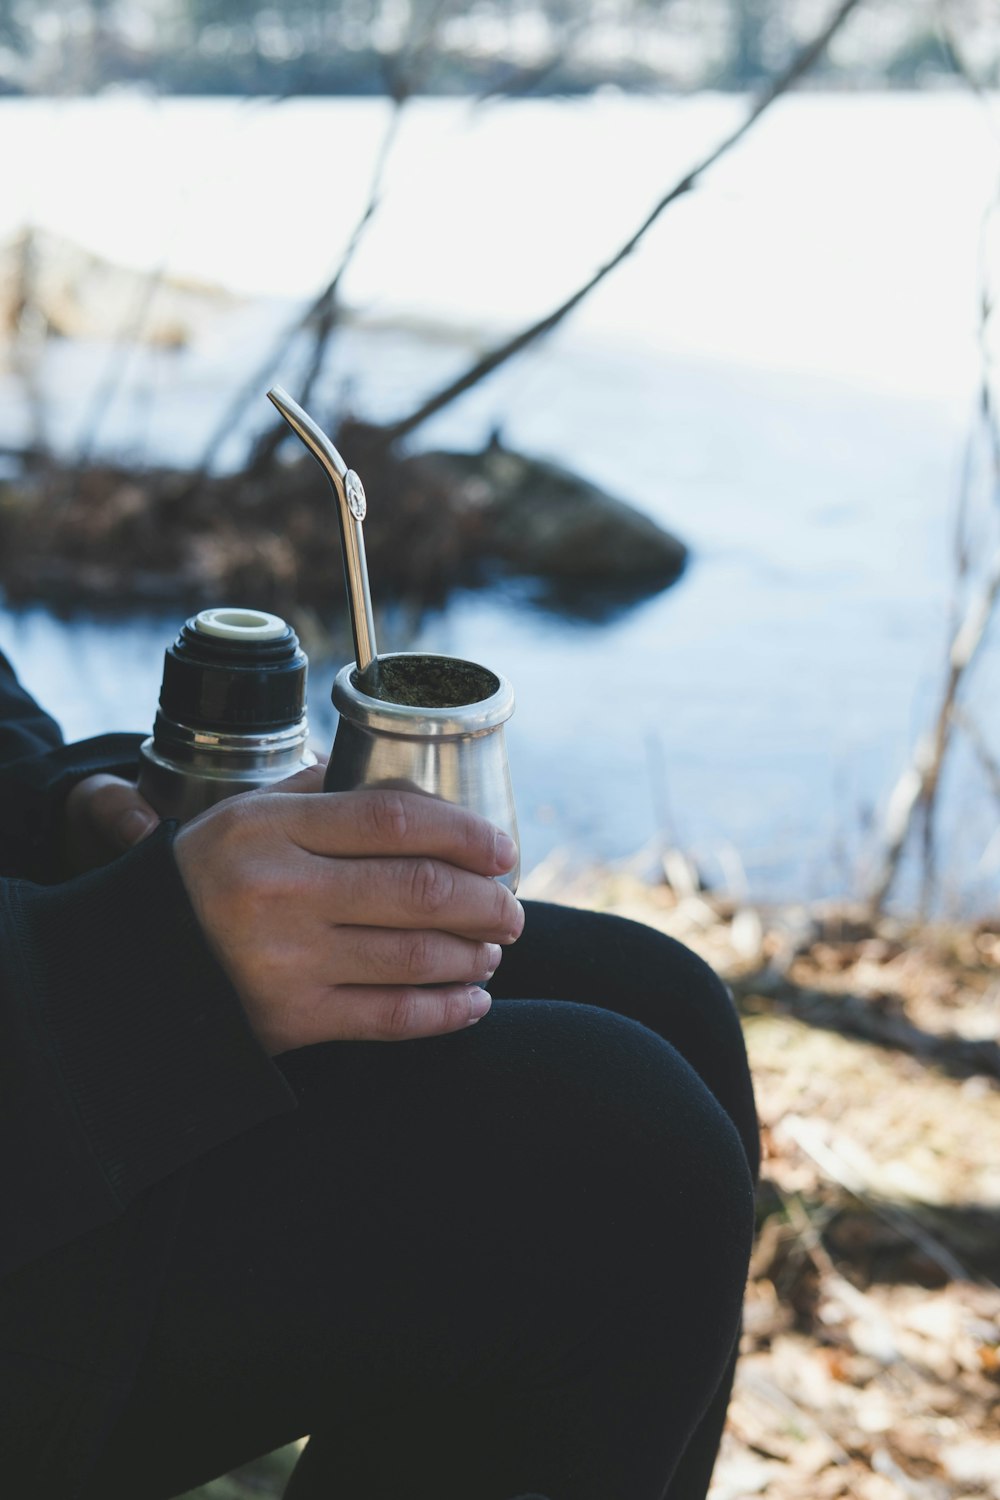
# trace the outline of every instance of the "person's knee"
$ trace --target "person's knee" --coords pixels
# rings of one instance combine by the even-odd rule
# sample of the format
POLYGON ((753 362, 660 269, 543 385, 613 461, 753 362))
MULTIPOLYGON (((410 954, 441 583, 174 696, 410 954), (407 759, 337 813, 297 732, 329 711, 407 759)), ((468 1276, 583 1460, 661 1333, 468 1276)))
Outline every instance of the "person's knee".
POLYGON ((738 1016, 729 990, 708 963, 679 940, 647 924, 609 913, 597 913, 527 901, 525 933, 510 954, 506 954, 498 976, 502 986, 515 962, 528 970, 517 993, 530 994, 525 986, 537 973, 547 997, 570 999, 614 1009, 613 996, 619 992, 656 1005, 668 1003, 686 1030, 741 1045, 738 1016))
POLYGON ((661 1024, 673 1043, 700 1076, 735 1123, 754 1179, 759 1169, 759 1132, 746 1047, 739 1015, 730 989, 704 959, 678 940, 640 923, 624 922, 629 931, 621 940, 630 942, 644 970, 640 982, 648 1010, 642 1019, 657 1030, 661 1024))
POLYGON ((680 1225, 692 1242, 712 1234, 722 1254, 727 1244, 736 1262, 747 1255, 752 1232, 753 1190, 744 1149, 735 1125, 695 1071, 673 1047, 643 1025, 603 1009, 560 1002, 500 1002, 492 1023, 509 1034, 513 1056, 522 1056, 518 1086, 528 1094, 519 1113, 534 1144, 536 1159, 543 1155, 549 1168, 556 1164, 564 1183, 576 1183, 585 1214, 637 1237, 673 1233, 680 1225))
MULTIPOLYGON (((710 966, 683 943, 649 926, 623 917, 528 902, 525 935, 530 945, 518 959, 522 967, 514 977, 524 995, 536 973, 546 987, 545 994, 625 1013, 668 1040, 694 1068, 736 1124, 751 1171, 755 1176, 759 1165, 759 1140, 752 1088, 741 1025, 730 991, 710 966)), ((503 964, 498 974, 505 983, 503 964)))

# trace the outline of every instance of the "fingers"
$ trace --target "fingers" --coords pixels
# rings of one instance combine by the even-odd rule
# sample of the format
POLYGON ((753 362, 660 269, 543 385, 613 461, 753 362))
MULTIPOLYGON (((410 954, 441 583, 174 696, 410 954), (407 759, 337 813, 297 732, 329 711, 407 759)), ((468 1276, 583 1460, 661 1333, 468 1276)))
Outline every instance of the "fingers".
POLYGON ((443 1034, 471 1024, 489 1008, 489 997, 479 989, 496 968, 501 947, 518 939, 524 923, 523 907, 495 877, 513 866, 517 852, 492 824, 468 811, 429 796, 384 788, 323 795, 319 767, 291 779, 281 790, 228 799, 184 825, 172 849, 190 901, 211 948, 234 984, 258 1039, 274 1054, 318 1042, 346 1039, 396 1039, 443 1034))
POLYGON ((121 853, 136 844, 156 827, 159 821, 158 815, 139 794, 134 785, 118 777, 101 773, 86 778, 73 788, 67 800, 67 813, 71 821, 75 822, 81 834, 87 833, 114 852, 121 853))
POLYGON ((443 931, 425 930, 420 931, 340 926, 336 935, 335 979, 338 985, 425 986, 449 986, 455 984, 482 984, 490 979, 501 961, 502 949, 499 944, 465 939, 443 931))
POLYGON ((324 795, 321 800, 306 794, 315 782, 316 767, 285 782, 272 809, 296 845, 315 854, 348 858, 416 854, 427 855, 484 875, 494 876, 513 869, 518 854, 513 841, 486 819, 455 805, 421 793, 380 788, 368 788, 324 795), (308 785, 303 778, 314 778, 308 785))
POLYGON ((515 941, 523 929, 524 910, 508 889, 496 881, 459 868, 440 859, 423 857, 407 859, 345 859, 316 861, 312 872, 325 889, 318 899, 327 903, 336 925, 442 931, 483 942, 506 944, 515 941))
POLYGON ((293 1040, 271 1050, 288 1050, 328 1039, 332 1029, 339 1040, 366 1041, 398 1041, 429 1037, 462 1030, 474 1024, 486 1014, 492 1002, 488 993, 477 987, 451 985, 433 989, 336 986, 326 999, 315 1006, 293 1040))

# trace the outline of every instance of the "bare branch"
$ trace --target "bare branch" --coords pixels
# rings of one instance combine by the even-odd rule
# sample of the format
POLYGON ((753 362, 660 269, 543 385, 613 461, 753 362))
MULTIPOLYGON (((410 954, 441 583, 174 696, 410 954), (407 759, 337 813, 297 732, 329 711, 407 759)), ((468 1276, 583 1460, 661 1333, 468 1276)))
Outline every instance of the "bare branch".
POLYGON ((874 915, 881 910, 894 882, 915 813, 919 807, 932 808, 950 738, 958 692, 963 678, 978 653, 1000 594, 1000 552, 999 548, 991 561, 984 584, 967 609, 951 643, 944 687, 933 729, 918 740, 909 764, 893 789, 886 818, 885 846, 878 872, 868 896, 869 911, 874 915))
POLYGON ((958 1260, 951 1250, 926 1229, 912 1210, 878 1192, 873 1183, 874 1168, 857 1145, 844 1136, 826 1139, 822 1128, 817 1122, 792 1114, 783 1119, 782 1129, 815 1163, 823 1174, 863 1202, 876 1214, 916 1245, 953 1280, 991 1284, 958 1260))
MULTIPOLYGON (((389 123, 383 135, 376 158, 366 205, 354 228, 334 273, 321 291, 300 315, 285 329, 260 364, 234 395, 208 441, 192 480, 192 488, 197 488, 210 471, 222 445, 235 429, 247 408, 258 401, 260 394, 271 382, 274 374, 305 330, 315 325, 319 331, 313 362, 317 369, 321 364, 325 341, 332 329, 339 287, 361 243, 379 204, 385 168, 398 132, 405 100, 394 100, 389 123)), ((277 431, 283 432, 282 424, 278 424, 277 431)))
MULTIPOLYGON (((300 404, 307 405, 324 363, 327 347, 337 322, 340 286, 380 205, 385 171, 401 126, 404 108, 419 89, 431 60, 432 43, 443 20, 456 6, 458 0, 436 0, 419 35, 411 45, 384 61, 386 91, 394 106, 375 159, 367 200, 332 277, 299 317, 282 334, 260 366, 234 396, 206 446, 191 485, 196 488, 211 469, 221 447, 238 424, 245 410, 256 402, 302 333, 312 329, 314 336, 309 365, 296 393, 300 404)), ((256 473, 266 468, 288 430, 280 420, 260 436, 249 466, 256 473)))
POLYGON ((861 1, 842 0, 824 28, 760 94, 739 126, 664 194, 635 231, 611 258, 595 271, 589 279, 549 314, 518 333, 485 355, 460 376, 425 401, 415 412, 386 429, 385 441, 391 443, 403 438, 528 346, 551 332, 613 271, 633 252, 664 211, 674 202, 691 191, 699 179, 740 141, 777 99, 787 92, 808 72, 861 1))
MULTIPOLYGON (((365 207, 353 230, 340 262, 333 276, 299 320, 283 336, 274 350, 267 367, 260 370, 241 390, 218 429, 216 448, 203 458, 202 473, 209 468, 218 445, 232 429, 244 407, 259 398, 260 391, 270 383, 275 370, 301 332, 311 327, 315 335, 309 366, 299 386, 297 398, 302 405, 308 405, 316 381, 323 367, 328 343, 337 322, 340 286, 379 206, 385 169, 399 131, 406 100, 394 97, 392 115, 381 142, 373 171, 369 194, 365 207)), ((254 452, 250 467, 258 473, 268 465, 287 433, 286 424, 279 422, 272 425, 260 438, 254 452)))
POLYGON ((1000 763, 993 754, 981 730, 975 720, 965 711, 957 708, 953 716, 956 724, 966 735, 995 797, 1000 804, 1000 763))
POLYGON ((11 362, 13 371, 22 384, 30 425, 30 436, 25 449, 46 455, 50 452, 47 415, 43 383, 41 379, 41 363, 48 331, 43 311, 38 303, 36 288, 38 251, 34 233, 29 229, 22 234, 17 250, 16 289, 13 300, 11 323, 11 362))
POLYGON ((528 94, 570 57, 582 38, 588 33, 592 23, 592 16, 582 9, 573 19, 564 26, 559 46, 539 61, 524 65, 510 65, 498 80, 480 93, 474 102, 476 107, 499 100, 528 94))
POLYGON ((127 372, 135 351, 135 347, 167 271, 166 263, 162 262, 151 269, 138 290, 133 308, 123 323, 115 338, 103 378, 93 392, 85 418, 80 429, 80 436, 77 446, 77 468, 81 471, 89 466, 96 450, 98 431, 127 372))
MULTIPOLYGON (((979 327, 980 370, 977 422, 966 446, 956 518, 954 546, 955 574, 948 665, 933 729, 919 737, 908 764, 892 792, 886 817, 885 846, 867 900, 873 918, 882 909, 897 876, 910 831, 918 814, 923 818, 921 906, 926 910, 930 904, 935 874, 935 821, 943 768, 958 717, 957 701, 962 680, 979 650, 1000 596, 1000 548, 994 555, 976 594, 963 607, 962 596, 969 583, 971 550, 966 533, 971 494, 976 438, 985 439, 989 451, 991 500, 995 506, 1000 500, 1000 420, 992 388, 993 374, 988 334, 994 303, 990 283, 991 268, 985 245, 990 218, 1000 210, 1000 194, 996 195, 984 214, 980 237, 979 276, 979 327)), ((949 27, 949 22, 942 10, 939 19, 951 60, 965 83, 989 111, 986 95, 949 27)))
MULTIPOLYGON (((80 428, 80 438, 77 444, 76 468, 82 472, 92 461, 97 445, 96 441, 99 428, 125 378, 134 354, 134 350, 168 270, 168 263, 164 260, 151 268, 137 291, 133 307, 116 335, 104 376, 93 393, 86 417, 80 428)), ((292 96, 282 95, 268 100, 266 107, 271 108, 292 96)))

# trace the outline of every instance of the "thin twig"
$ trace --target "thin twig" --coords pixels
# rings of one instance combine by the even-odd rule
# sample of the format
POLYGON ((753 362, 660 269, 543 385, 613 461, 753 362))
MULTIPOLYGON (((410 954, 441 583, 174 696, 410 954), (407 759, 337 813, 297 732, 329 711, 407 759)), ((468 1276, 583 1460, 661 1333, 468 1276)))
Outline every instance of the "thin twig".
POLYGON ((968 607, 951 643, 944 685, 933 729, 919 738, 907 767, 898 780, 891 796, 886 816, 884 846, 877 874, 870 887, 867 902, 870 917, 875 917, 883 908, 896 877, 915 814, 923 806, 932 806, 949 744, 955 706, 962 680, 978 654, 1000 593, 1000 553, 999 549, 994 555, 984 586, 968 607))
POLYGON ((571 56, 580 39, 591 29, 592 17, 588 12, 580 11, 571 21, 564 24, 558 46, 541 60, 525 65, 510 65, 496 82, 488 86, 478 94, 474 102, 474 108, 503 99, 526 95, 546 78, 571 56))
MULTIPOLYGON (((386 88, 393 109, 374 161, 366 204, 353 229, 333 275, 300 316, 283 333, 261 365, 237 393, 211 437, 193 479, 192 488, 198 487, 211 468, 220 448, 241 420, 244 410, 258 400, 302 332, 313 329, 314 337, 309 364, 296 392, 300 405, 307 406, 324 365, 329 341, 337 323, 340 286, 361 245, 380 204, 386 169, 401 126, 405 107, 419 90, 432 60, 432 44, 443 21, 458 0, 436 0, 417 39, 399 54, 384 59, 386 88)), ((258 438, 249 466, 253 473, 266 469, 287 433, 287 426, 279 420, 258 438)))
POLYGON ((116 335, 104 376, 93 392, 86 414, 80 428, 80 434, 76 447, 76 466, 79 473, 89 467, 96 449, 98 432, 133 359, 136 345, 167 271, 166 263, 162 261, 147 274, 138 290, 133 307, 116 335))
MULTIPOLYGON (((885 1309, 862 1289, 854 1285, 836 1267, 809 1209, 799 1194, 783 1192, 778 1188, 779 1195, 784 1205, 791 1226, 818 1273, 825 1279, 825 1291, 832 1292, 843 1305, 869 1329, 873 1327, 880 1336, 885 1353, 891 1352, 893 1365, 901 1361, 911 1364, 900 1353, 897 1330, 885 1309)), ((812 1155, 807 1147, 796 1141, 806 1154, 812 1155)))
POLYGON ((826 1141, 818 1124, 801 1116, 789 1115, 782 1121, 782 1129, 826 1176, 864 1203, 878 1216, 915 1245, 941 1268, 950 1279, 992 1285, 988 1280, 971 1271, 960 1262, 950 1249, 939 1241, 910 1213, 897 1204, 888 1202, 874 1194, 857 1158, 859 1154, 853 1144, 843 1141, 837 1147, 826 1141))
POLYGON ((208 475, 224 442, 231 436, 249 405, 256 402, 303 332, 316 321, 332 328, 334 307, 341 282, 352 261, 377 210, 385 167, 397 134, 405 101, 394 101, 389 122, 381 140, 374 167, 367 202, 333 274, 321 291, 292 323, 286 327, 268 353, 232 398, 210 437, 191 479, 190 489, 197 489, 208 475))
POLYGON ((995 798, 1000 804, 1000 762, 993 755, 978 725, 965 709, 956 709, 953 714, 954 722, 965 734, 989 784, 995 798))
MULTIPOLYGON (((300 333, 312 327, 315 336, 309 365, 297 392, 298 403, 307 407, 315 384, 324 364, 329 340, 337 321, 340 287, 380 203, 384 173, 401 123, 405 99, 394 99, 391 118, 378 150, 366 205, 354 228, 335 273, 304 313, 283 335, 265 363, 240 391, 220 424, 203 458, 199 473, 207 472, 221 443, 231 433, 245 406, 259 397, 300 333)), ((288 431, 284 422, 272 425, 261 437, 255 447, 250 468, 257 473, 267 467, 288 431)))
MULTIPOLYGON (((116 335, 104 377, 94 392, 85 418, 80 428, 80 437, 76 447, 76 469, 80 473, 91 463, 97 446, 97 434, 131 363, 135 349, 156 297, 167 276, 168 264, 165 258, 147 272, 138 290, 133 307, 116 335)), ((248 110, 253 111, 260 108, 260 101, 243 100, 239 114, 244 119, 248 110)), ((268 108, 285 101, 285 95, 266 100, 268 108)))
POLYGON ((19 243, 12 344, 12 368, 22 384, 30 423, 30 435, 24 451, 40 452, 48 461, 50 452, 44 385, 41 378, 41 368, 45 343, 48 335, 44 312, 39 303, 35 287, 39 269, 38 241, 33 231, 26 229, 19 243))
POLYGON ((386 429, 385 442, 392 443, 400 440, 534 342, 553 331, 610 274, 636 249, 646 234, 669 206, 692 190, 700 178, 742 139, 776 100, 787 92, 810 70, 861 0, 841 0, 841 4, 822 30, 797 54, 788 67, 762 91, 739 126, 727 136, 663 195, 639 226, 614 255, 594 272, 589 279, 551 312, 490 351, 461 375, 423 402, 417 410, 386 429))
MULTIPOLYGON (((978 593, 963 606, 962 596, 968 584, 970 548, 967 532, 976 439, 985 437, 989 453, 991 499, 1000 505, 1000 423, 992 389, 993 375, 988 335, 994 304, 989 281, 991 269, 985 247, 990 218, 1000 209, 1000 192, 985 210, 980 234, 979 275, 979 326, 980 370, 976 422, 966 446, 955 522, 954 545, 955 574, 949 631, 948 664, 933 728, 919 737, 908 764, 892 791, 886 816, 883 850, 867 897, 870 916, 875 917, 882 910, 897 877, 910 833, 919 815, 922 819, 922 911, 928 912, 932 899, 936 860, 936 814, 944 764, 950 747, 960 687, 980 648, 1000 594, 1000 548, 995 554, 978 593)), ((988 108, 985 92, 968 64, 943 12, 938 19, 954 66, 973 93, 988 108)))
MULTIPOLYGON (((970 435, 955 523, 956 572, 952 615, 957 615, 961 594, 968 575, 968 544, 964 534, 971 500, 972 449, 977 436, 985 437, 992 465, 992 491, 994 498, 1000 499, 1000 430, 993 396, 989 328, 993 306, 990 284, 991 268, 987 252, 987 239, 990 220, 1000 205, 1000 195, 988 206, 983 216, 979 240, 979 314, 977 336, 980 354, 979 422, 970 435)), ((917 808, 922 818, 922 861, 921 912, 926 915, 931 908, 936 873, 937 829, 937 812, 943 764, 949 746, 951 723, 954 719, 954 698, 945 707, 949 718, 944 721, 939 717, 939 737, 935 747, 939 764, 922 789, 917 808)), ((951 64, 984 108, 988 123, 993 126, 988 97, 951 28, 950 20, 939 6, 939 30, 951 64)), ((955 637, 954 618, 950 636, 955 637)))

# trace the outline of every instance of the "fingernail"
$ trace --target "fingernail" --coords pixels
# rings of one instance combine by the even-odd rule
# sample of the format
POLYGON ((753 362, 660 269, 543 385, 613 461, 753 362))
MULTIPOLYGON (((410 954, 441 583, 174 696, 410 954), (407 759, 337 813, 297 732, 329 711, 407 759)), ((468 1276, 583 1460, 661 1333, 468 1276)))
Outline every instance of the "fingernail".
POLYGON ((471 987, 469 991, 469 998, 470 1014, 467 1024, 471 1025, 476 1023, 488 1012, 492 1004, 492 998, 486 991, 478 987, 471 987))
POLYGON ((144 813, 141 807, 130 807, 127 813, 123 813, 115 826, 122 845, 128 849, 152 832, 159 820, 150 813, 144 813))
POLYGON ((143 839, 156 826, 157 818, 137 808, 131 808, 119 820, 117 826, 118 835, 124 845, 130 847, 143 839))
POLYGON ((513 839, 507 834, 503 832, 498 832, 495 845, 495 858, 503 870, 510 870, 517 861, 517 847, 513 839))
POLYGON ((491 977, 496 970, 500 963, 503 955, 503 951, 500 945, 491 943, 487 945, 487 961, 490 967, 487 977, 491 977))

